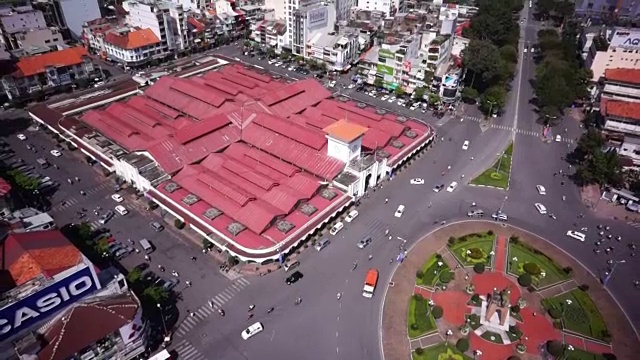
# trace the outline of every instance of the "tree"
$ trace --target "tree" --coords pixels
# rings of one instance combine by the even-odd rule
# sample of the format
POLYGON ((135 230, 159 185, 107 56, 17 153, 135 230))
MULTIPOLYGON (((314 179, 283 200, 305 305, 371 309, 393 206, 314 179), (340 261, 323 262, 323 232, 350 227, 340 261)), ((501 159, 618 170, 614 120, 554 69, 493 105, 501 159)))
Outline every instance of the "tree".
POLYGON ((551 340, 546 343, 547 352, 551 355, 555 357, 558 357, 564 354, 565 348, 562 342, 555 340, 551 340))
POLYGON ((83 241, 88 242, 92 240, 93 231, 90 225, 86 224, 82 224, 78 225, 76 229, 77 231, 78 237, 83 241))
POLYGON ((415 98, 420 100, 424 99, 424 96, 426 92, 426 89, 423 87, 419 87, 414 90, 414 94, 413 94, 415 98))
POLYGON ((438 95, 434 94, 429 94, 428 99, 428 101, 429 105, 434 106, 440 103, 440 98, 438 95))
POLYGON ((472 40, 462 52, 463 64, 466 69, 471 72, 471 81, 469 85, 477 90, 481 91, 495 84, 500 78, 504 64, 497 47, 488 41, 472 40))
POLYGON ((128 273, 126 278, 129 283, 134 284, 139 283, 137 282, 141 280, 143 272, 140 268, 137 267, 133 269, 128 273))
POLYGON ((514 63, 514 64, 518 62, 518 53, 516 49, 513 45, 508 44, 501 47, 499 50, 500 55, 502 59, 506 62, 510 63, 514 63))
POLYGON ((588 158, 593 157, 596 152, 601 151, 605 144, 605 140, 600 131, 596 129, 592 128, 587 130, 587 132, 582 135, 578 141, 576 147, 570 156, 571 159, 576 163, 581 163, 585 162, 588 158))
POLYGON ((247 27, 245 30, 244 37, 245 39, 249 39, 251 37, 252 31, 250 27, 247 27))
POLYGON ((552 125, 557 124, 560 120, 560 116, 561 116, 560 112, 557 107, 549 106, 544 106, 540 111, 540 116, 543 121, 545 125, 552 125))
POLYGON ((268 48, 267 51, 267 57, 269 58, 273 58, 276 56, 276 52, 275 49, 272 48, 268 48))
POLYGON ((35 178, 30 177, 21 172, 17 170, 11 170, 7 172, 10 181, 17 187, 20 192, 26 192, 31 193, 39 187, 39 181, 35 178))
POLYGON ((519 36, 519 26, 512 16, 512 10, 517 9, 518 7, 517 1, 507 0, 499 0, 495 1, 483 1, 479 2, 479 11, 473 18, 469 27, 463 31, 463 36, 473 39, 479 39, 489 41, 499 47, 508 44, 515 44, 519 36))
POLYGON ((100 255, 104 257, 108 257, 110 253, 109 252, 109 244, 106 237, 97 241, 93 244, 93 248, 96 254, 100 255))
POLYGON ((486 113, 490 115, 493 113, 496 113, 503 109, 505 105, 507 93, 504 87, 500 86, 494 86, 486 90, 486 91, 480 98, 480 105, 482 110, 486 113))
POLYGON ((593 184, 597 184, 601 186, 610 185, 614 187, 618 187, 623 183, 622 168, 617 152, 614 150, 609 150, 605 152, 601 150, 596 152, 576 169, 576 178, 584 185, 593 184))
POLYGON ((471 87, 464 87, 461 94, 462 100, 467 103, 474 103, 479 96, 479 92, 471 87))
POLYGON ((405 90, 400 86, 398 86, 394 91, 396 95, 397 96, 399 97, 404 95, 405 94, 405 90))
POLYGON ((374 81, 374 86, 378 88, 379 88, 383 87, 384 83, 384 81, 380 78, 376 77, 374 81))
POLYGON ((152 285, 144 290, 142 296, 147 302, 157 304, 164 304, 169 299, 170 295, 168 290, 162 286, 152 285))

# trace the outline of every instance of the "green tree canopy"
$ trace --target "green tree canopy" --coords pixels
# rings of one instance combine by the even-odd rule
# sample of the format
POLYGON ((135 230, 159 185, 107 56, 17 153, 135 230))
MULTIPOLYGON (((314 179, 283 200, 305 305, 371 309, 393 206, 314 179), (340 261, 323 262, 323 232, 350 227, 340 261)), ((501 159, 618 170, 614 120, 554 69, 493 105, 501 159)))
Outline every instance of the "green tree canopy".
POLYGON ((405 94, 405 90, 400 86, 398 86, 394 91, 397 96, 401 96, 405 94))
POLYGON ((512 45, 503 45, 499 50, 500 55, 502 59, 506 62, 515 64, 518 60, 518 54, 516 48, 512 45))
POLYGON ((161 286, 154 285, 145 289, 142 294, 143 300, 150 303, 159 304, 165 304, 170 297, 169 291, 165 288, 161 286))
POLYGON ((488 89, 480 98, 480 105, 482 110, 486 113, 492 115, 488 112, 495 113, 499 111, 504 108, 506 100, 507 94, 505 87, 500 86, 495 86, 488 89))
POLYGON ((471 87, 464 87, 461 94, 463 101, 468 102, 474 102, 479 96, 479 95, 478 91, 477 91, 471 87))
POLYGON ((463 64, 466 69, 471 72, 471 82, 470 86, 481 91, 497 83, 502 77, 504 66, 504 62, 497 47, 490 42, 478 40, 472 40, 463 51, 462 56, 463 64))
POLYGON ((512 11, 522 4, 517 4, 518 0, 481 0, 479 3, 479 11, 472 19, 470 26, 464 30, 464 36, 469 38, 489 41, 499 47, 509 44, 515 45, 519 37, 519 26, 514 20, 512 16, 512 11))
POLYGON ((376 77, 374 81, 374 86, 379 87, 383 87, 384 83, 384 81, 380 78, 376 77))
POLYGON ((36 178, 30 177, 21 172, 17 170, 11 170, 7 172, 7 174, 10 181, 22 192, 32 192, 38 188, 40 182, 36 178))
POLYGON ((416 99, 423 99, 426 92, 426 89, 423 87, 419 87, 414 90, 414 94, 413 94, 416 99))

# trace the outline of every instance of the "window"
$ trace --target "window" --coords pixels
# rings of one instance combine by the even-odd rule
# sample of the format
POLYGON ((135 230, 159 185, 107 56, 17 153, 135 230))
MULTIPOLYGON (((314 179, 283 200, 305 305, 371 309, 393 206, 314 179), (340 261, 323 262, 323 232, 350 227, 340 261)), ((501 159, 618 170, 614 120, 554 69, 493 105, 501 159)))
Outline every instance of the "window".
POLYGON ((48 44, 52 41, 48 39, 46 41, 45 39, 45 44, 48 44))

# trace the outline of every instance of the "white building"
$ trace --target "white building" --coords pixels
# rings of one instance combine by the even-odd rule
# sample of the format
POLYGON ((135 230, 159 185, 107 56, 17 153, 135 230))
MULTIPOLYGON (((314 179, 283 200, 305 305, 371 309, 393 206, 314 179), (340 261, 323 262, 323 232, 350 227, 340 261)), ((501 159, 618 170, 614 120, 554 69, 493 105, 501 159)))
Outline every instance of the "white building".
POLYGON ((588 51, 584 54, 585 62, 585 67, 590 68, 593 73, 592 81, 596 82, 603 77, 607 69, 624 68, 640 68, 640 30, 632 28, 618 28, 607 30, 598 35, 590 36, 583 34, 582 37, 583 44, 589 42, 588 51))
POLYGON ((126 21, 129 25, 145 29, 151 29, 160 40, 163 52, 174 52, 183 51, 189 48, 187 17, 184 13, 182 5, 168 2, 145 0, 147 1, 130 1, 123 3, 123 7, 129 12, 126 21))
POLYGON ((308 58, 306 51, 306 45, 308 41, 316 37, 333 32, 336 19, 335 7, 324 3, 316 3, 300 7, 293 11, 289 22, 293 28, 289 31, 289 26, 287 26, 287 31, 291 36, 291 47, 294 54, 308 58))
POLYGON ((258 22, 251 27, 251 39, 256 42, 267 47, 274 48, 277 53, 281 51, 285 44, 286 28, 285 20, 281 19, 279 20, 265 20, 258 22))
POLYGON ((36 29, 32 29, 13 34, 12 41, 19 48, 24 50, 26 54, 31 54, 35 52, 39 52, 39 49, 45 49, 42 51, 59 50, 65 46, 63 37, 58 28, 52 27, 53 28, 36 29))
POLYGON ((348 20, 350 16, 351 9, 357 6, 357 0, 335 0, 334 3, 336 10, 336 17, 338 21, 344 20, 348 20))
POLYGON ((326 64, 328 70, 343 71, 347 71, 359 56, 359 38, 356 34, 337 35, 333 33, 326 34, 318 33, 312 39, 307 42, 306 55, 307 58, 322 62, 326 64))
POLYGON ((264 4, 264 8, 273 10, 275 20, 282 19, 287 19, 287 14, 291 12, 291 11, 287 9, 291 9, 295 2, 296 9, 298 5, 298 0, 284 1, 286 0, 265 0, 264 4), (289 5, 289 7, 286 6, 289 5))
POLYGON ((404 7, 404 0, 357 0, 357 6, 359 9, 372 10, 382 11, 387 17, 395 15, 398 11, 403 11, 404 7))
POLYGON ((164 56, 161 43, 157 36, 149 29, 142 29, 134 30, 130 28, 125 28, 108 32, 104 38, 104 49, 109 59, 116 61, 128 67, 137 67, 145 64, 149 61, 155 58, 159 58, 164 56))

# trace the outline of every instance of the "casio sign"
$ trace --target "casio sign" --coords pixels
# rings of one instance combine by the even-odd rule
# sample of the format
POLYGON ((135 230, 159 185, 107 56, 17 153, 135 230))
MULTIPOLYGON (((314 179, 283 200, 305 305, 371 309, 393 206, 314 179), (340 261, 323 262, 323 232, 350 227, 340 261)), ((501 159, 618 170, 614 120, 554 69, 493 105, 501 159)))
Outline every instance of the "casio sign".
POLYGON ((16 303, 10 305, 0 311, 0 341, 40 321, 89 294, 100 287, 95 280, 91 271, 88 267, 67 277, 27 297, 16 303))

